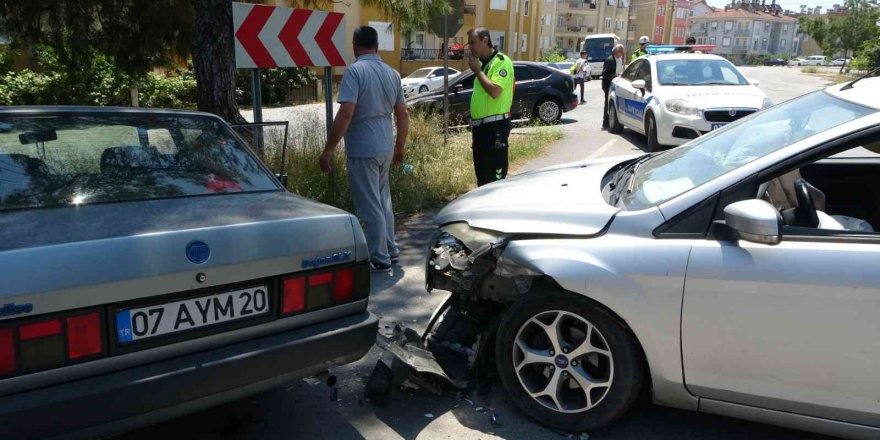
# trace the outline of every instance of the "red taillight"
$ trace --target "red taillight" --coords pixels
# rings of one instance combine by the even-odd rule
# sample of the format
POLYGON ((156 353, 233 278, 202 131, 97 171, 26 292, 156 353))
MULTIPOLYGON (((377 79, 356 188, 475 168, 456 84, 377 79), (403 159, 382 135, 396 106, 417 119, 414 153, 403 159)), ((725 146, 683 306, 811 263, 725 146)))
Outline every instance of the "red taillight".
POLYGON ((352 268, 348 268, 335 272, 335 280, 333 288, 333 300, 336 302, 342 302, 349 301, 352 297, 354 286, 354 272, 352 268))
POLYGON ((305 309, 305 277, 298 277, 296 278, 288 278, 283 281, 284 287, 282 312, 285 314, 299 312, 305 309))
POLYGON ((286 315, 321 309, 353 301, 367 296, 369 292, 369 268, 365 263, 363 266, 347 267, 331 271, 324 271, 294 276, 283 279, 282 314, 286 315), (360 296, 358 286, 362 286, 360 296))
POLYGON ((328 272, 326 273, 317 274, 309 276, 309 286, 312 287, 329 284, 333 281, 333 272, 328 272))
POLYGON ((0 329, 0 375, 7 375, 15 372, 16 368, 16 353, 12 329, 0 329))
POLYGON ((61 320, 53 320, 49 321, 45 321, 19 326, 19 338, 23 341, 40 338, 48 336, 57 335, 61 333, 61 320))
POLYGON ((102 353, 103 349, 100 324, 100 314, 96 312, 90 314, 66 318, 67 334, 68 355, 69 359, 74 359, 102 353))

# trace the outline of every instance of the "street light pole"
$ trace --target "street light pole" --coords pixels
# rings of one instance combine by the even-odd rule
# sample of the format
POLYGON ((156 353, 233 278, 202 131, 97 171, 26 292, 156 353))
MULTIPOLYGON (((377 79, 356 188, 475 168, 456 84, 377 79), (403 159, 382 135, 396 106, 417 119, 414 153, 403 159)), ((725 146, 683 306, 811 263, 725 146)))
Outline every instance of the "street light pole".
POLYGON ((673 33, 672 29, 675 23, 674 14, 675 12, 676 0, 672 0, 668 3, 669 7, 666 12, 666 17, 663 35, 662 38, 662 43, 667 44, 672 44, 673 33))

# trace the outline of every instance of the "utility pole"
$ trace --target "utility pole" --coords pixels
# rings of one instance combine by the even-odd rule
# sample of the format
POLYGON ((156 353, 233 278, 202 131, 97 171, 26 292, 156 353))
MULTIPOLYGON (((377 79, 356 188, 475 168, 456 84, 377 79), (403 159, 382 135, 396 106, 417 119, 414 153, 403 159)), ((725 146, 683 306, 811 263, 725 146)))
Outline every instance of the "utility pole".
POLYGON ((675 22, 674 16, 675 12, 676 0, 670 0, 667 4, 668 6, 664 23, 664 29, 662 39, 662 44, 672 44, 673 33, 673 29, 675 22))

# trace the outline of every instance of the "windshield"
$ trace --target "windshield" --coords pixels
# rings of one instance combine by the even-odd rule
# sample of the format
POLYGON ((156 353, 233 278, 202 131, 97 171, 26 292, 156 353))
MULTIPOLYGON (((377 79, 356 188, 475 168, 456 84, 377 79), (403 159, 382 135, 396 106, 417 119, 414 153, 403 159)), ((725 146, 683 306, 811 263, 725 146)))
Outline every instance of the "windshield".
POLYGON ((406 77, 407 78, 422 78, 427 77, 427 75, 434 69, 427 68, 425 69, 419 69, 413 72, 406 77))
POLYGON ((167 198, 221 193, 274 190, 278 187, 257 160, 238 142, 225 124, 211 118, 196 116, 171 116, 145 115, 131 116, 75 115, 77 116, 0 117, 0 210, 167 198))
POLYGON ((717 59, 679 59, 675 60, 662 60, 657 62, 657 72, 659 83, 663 85, 748 85, 748 82, 729 61, 717 59))
POLYGON ((633 176, 634 182, 625 189, 619 200, 627 210, 637 210, 657 205, 755 160, 808 137, 874 112, 875 110, 847 102, 833 97, 822 90, 787 102, 757 113, 720 130, 703 136, 684 145, 654 156, 640 164, 633 176))
POLYGON ((562 63, 556 63, 556 65, 558 69, 567 70, 571 68, 571 66, 575 63, 568 62, 564 62, 562 63))
POLYGON ((590 38, 585 40, 585 44, 588 58, 588 61, 601 61, 607 59, 611 54, 614 44, 614 39, 609 37, 604 38, 590 38))

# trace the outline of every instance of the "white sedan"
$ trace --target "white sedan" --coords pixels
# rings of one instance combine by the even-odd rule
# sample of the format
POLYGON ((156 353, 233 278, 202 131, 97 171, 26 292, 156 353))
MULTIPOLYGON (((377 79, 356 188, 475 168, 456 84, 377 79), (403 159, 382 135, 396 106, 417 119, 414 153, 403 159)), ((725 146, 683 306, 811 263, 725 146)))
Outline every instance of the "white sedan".
POLYGON ((718 55, 685 53, 644 56, 630 64, 620 77, 614 79, 609 90, 608 115, 610 132, 618 133, 625 127, 646 135, 648 139, 648 151, 657 151, 666 146, 677 146, 773 104, 758 87, 756 82, 751 82, 731 63, 718 55))
MULTIPOLYGON (((444 67, 428 67, 418 69, 402 79, 402 85, 405 95, 409 96, 430 91, 442 89, 444 81, 444 67)), ((449 67, 448 72, 450 82, 461 73, 457 70, 449 67)))

